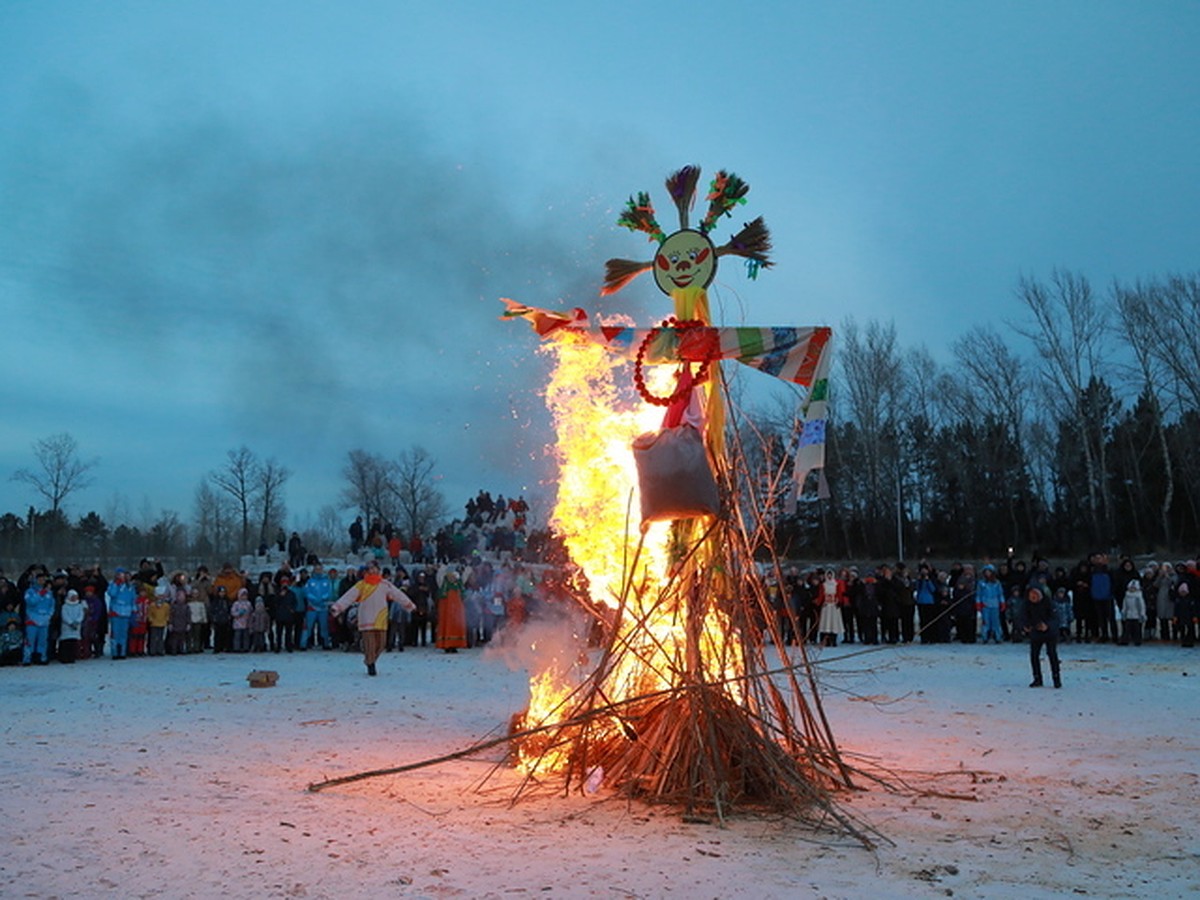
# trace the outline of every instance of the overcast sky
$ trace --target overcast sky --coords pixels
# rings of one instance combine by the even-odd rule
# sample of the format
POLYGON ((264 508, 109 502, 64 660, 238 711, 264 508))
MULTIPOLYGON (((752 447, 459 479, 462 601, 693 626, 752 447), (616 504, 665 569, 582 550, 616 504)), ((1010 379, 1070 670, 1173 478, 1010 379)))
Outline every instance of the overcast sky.
POLYGON ((196 484, 240 444, 290 467, 289 524, 300 527, 338 494, 346 452, 357 447, 390 455, 417 444, 434 454, 447 498, 456 507, 477 489, 544 495, 542 369, 526 326, 498 321, 499 298, 661 319, 667 303, 648 278, 603 301, 597 295, 606 257, 649 258, 649 244, 613 223, 629 194, 648 189, 669 227, 663 176, 686 163, 734 170, 752 185, 736 224, 763 215, 774 235, 776 267, 753 281, 727 261, 711 293, 726 324, 837 324, 846 318, 895 320, 903 343, 939 349, 974 326, 1016 318, 1015 281, 1062 267, 1106 284, 1200 269, 1200 4, 1193 2, 630 3, 532 2, 72 2, 5 0, 0 6, 0 511, 23 510, 38 498, 6 474, 33 463, 32 442, 66 430, 98 464, 95 486, 71 499, 68 512, 172 509, 189 518, 196 484))

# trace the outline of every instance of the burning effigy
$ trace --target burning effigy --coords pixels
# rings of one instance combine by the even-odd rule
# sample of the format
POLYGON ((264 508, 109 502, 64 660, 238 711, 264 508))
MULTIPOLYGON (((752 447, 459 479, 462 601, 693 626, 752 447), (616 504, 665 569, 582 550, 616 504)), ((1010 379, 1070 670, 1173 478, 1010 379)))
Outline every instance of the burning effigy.
POLYGON ((673 305, 672 314, 653 327, 592 320, 581 308, 562 313, 506 300, 505 317, 528 320, 554 363, 545 396, 556 426, 557 497, 551 521, 581 575, 575 596, 604 627, 599 648, 582 659, 565 656, 532 675, 530 708, 514 718, 509 738, 527 783, 557 783, 566 791, 613 790, 721 819, 737 807, 767 808, 836 823, 863 837, 832 799, 853 783, 821 707, 817 686, 803 646, 786 647, 767 591, 771 574, 780 575, 769 532, 774 506, 785 501, 787 476, 774 475, 761 491, 746 474, 744 448, 727 422, 730 406, 722 363, 734 360, 808 390, 795 430, 793 494, 823 461, 826 382, 831 331, 824 327, 727 327, 713 324, 708 294, 720 257, 742 257, 752 278, 771 265, 769 232, 760 216, 719 246, 711 237, 716 226, 746 199, 747 183, 721 170, 710 183, 704 215, 690 228, 701 170, 689 165, 666 178, 666 189, 679 216, 679 229, 665 232, 645 191, 630 199, 617 224, 645 233, 657 247, 650 261, 608 260, 602 294, 615 293, 647 270, 673 305))
POLYGON ((569 592, 596 627, 581 630, 599 636, 592 647, 565 645, 542 655, 531 676, 529 707, 513 715, 507 734, 434 759, 310 783, 310 791, 447 762, 503 745, 524 776, 515 795, 543 786, 589 794, 607 791, 675 806, 694 819, 723 821, 734 809, 769 810, 838 829, 870 847, 879 833, 846 812, 836 800, 863 771, 845 763, 830 728, 802 639, 789 647, 771 591, 783 578, 772 540, 773 519, 823 464, 830 328, 721 326, 713 324, 707 291, 722 256, 744 258, 752 278, 771 265, 769 232, 760 217, 717 246, 709 235, 744 200, 749 186, 734 174, 720 171, 709 185, 706 211, 695 228, 688 227, 701 171, 689 165, 667 177, 666 187, 679 216, 679 230, 666 234, 646 192, 631 198, 617 223, 648 235, 657 248, 651 261, 608 260, 602 294, 613 294, 646 270, 673 303, 673 313, 652 327, 592 320, 581 308, 562 313, 505 299, 504 318, 526 320, 542 340, 540 350, 553 358, 545 398, 554 420, 557 494, 550 524, 570 555, 569 592), (790 452, 750 474, 744 430, 729 426, 733 406, 722 364, 737 361, 805 390, 790 452))

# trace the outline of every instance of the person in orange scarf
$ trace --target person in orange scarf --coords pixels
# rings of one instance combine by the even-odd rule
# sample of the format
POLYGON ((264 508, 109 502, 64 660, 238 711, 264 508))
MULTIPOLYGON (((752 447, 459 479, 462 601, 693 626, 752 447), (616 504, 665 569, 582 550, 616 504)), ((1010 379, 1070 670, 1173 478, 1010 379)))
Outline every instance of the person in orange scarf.
POLYGON ((437 620, 435 645, 448 653, 456 653, 459 648, 468 647, 466 616, 465 607, 462 595, 462 579, 458 570, 448 565, 439 572, 438 583, 437 620))
POLYGON ((359 603, 357 620, 367 673, 371 677, 377 675, 376 662, 382 651, 386 639, 389 619, 389 601, 396 602, 410 612, 415 610, 415 604, 405 593, 390 582, 382 578, 378 564, 372 561, 367 567, 363 577, 342 595, 331 607, 331 612, 338 616, 355 603, 359 603))

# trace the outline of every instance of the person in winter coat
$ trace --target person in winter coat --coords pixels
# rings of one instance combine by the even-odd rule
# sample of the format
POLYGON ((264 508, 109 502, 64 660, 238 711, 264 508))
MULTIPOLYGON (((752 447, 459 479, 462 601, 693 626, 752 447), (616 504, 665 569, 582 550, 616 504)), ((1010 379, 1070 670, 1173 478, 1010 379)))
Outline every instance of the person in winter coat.
POLYGON ((1068 643, 1071 641, 1071 626, 1073 614, 1073 601, 1068 588, 1064 585, 1060 585, 1055 589, 1053 599, 1056 610, 1060 641, 1068 643))
POLYGON ((130 619, 129 640, 128 654, 135 656, 146 656, 148 631, 148 610, 152 591, 144 583, 136 582, 137 592, 133 614, 130 619))
POLYGON ((1030 640, 1030 660, 1033 677, 1030 687, 1041 687, 1043 682, 1040 658, 1042 648, 1045 647, 1050 664, 1054 687, 1061 688, 1060 662, 1057 650, 1058 634, 1056 615, 1053 604, 1049 599, 1044 597, 1040 588, 1035 586, 1027 589, 1023 630, 1030 640))
POLYGON ((236 597, 230 608, 233 644, 232 645, 233 652, 248 652, 250 648, 250 620, 253 607, 249 600, 249 591, 243 587, 238 589, 236 597))
POLYGON ((263 597, 259 596, 254 602, 254 607, 249 617, 250 646, 251 652, 262 652, 266 650, 267 644, 267 635, 271 627, 271 619, 263 597))
POLYGON ((25 646, 22 664, 27 666, 36 660, 40 664, 48 664, 49 629, 55 610, 56 602, 48 584, 47 576, 39 572, 25 592, 25 646))
POLYGON ((128 650, 128 639, 130 623, 136 605, 136 587, 129 579, 125 569, 118 568, 106 592, 109 621, 111 659, 116 660, 127 658, 128 650))
POLYGON ((209 600, 209 615, 212 638, 212 648, 214 653, 230 652, 232 645, 232 622, 231 603, 225 585, 220 585, 213 590, 209 600))
POLYGON ((174 575, 171 582, 165 586, 165 593, 170 599, 170 616, 167 639, 167 654, 172 655, 180 655, 187 652, 187 640, 191 623, 191 613, 189 607, 189 599, 185 575, 180 571, 174 575))
POLYGON ((387 635, 389 616, 389 601, 395 602, 411 613, 416 607, 406 594, 390 582, 382 578, 378 563, 372 561, 367 567, 362 579, 341 595, 330 609, 336 616, 353 606, 357 606, 357 623, 360 634, 365 665, 369 676, 377 675, 376 662, 382 650, 387 635))
POLYGON ((1145 620, 1147 611, 1140 580, 1136 576, 1125 584, 1123 589, 1124 593, 1121 608, 1123 630, 1120 641, 1120 645, 1127 645, 1131 642, 1136 646, 1141 646, 1143 634, 1143 624, 1145 620))
POLYGON ((1177 587, 1173 622, 1176 634, 1182 647, 1190 648, 1195 646, 1198 612, 1196 599, 1191 592, 1189 581, 1182 580, 1177 587))
POLYGON ((937 574, 928 563, 922 562, 918 568, 918 575, 913 584, 918 620, 918 632, 922 644, 939 643, 937 616, 939 609, 937 601, 938 591, 937 574))
POLYGON ((82 601, 87 609, 81 635, 80 659, 88 659, 102 656, 107 630, 107 613, 102 590, 98 590, 95 584, 85 583, 83 590, 82 601))
POLYGON ((206 649, 205 642, 208 626, 208 608, 205 598, 198 589, 193 588, 189 595, 188 603, 189 617, 189 625, 187 643, 187 653, 199 653, 206 649))
POLYGON ((986 644, 990 638, 997 644, 1001 643, 1001 617, 1005 609, 1004 587, 998 578, 994 566, 989 564, 984 566, 982 571, 983 577, 976 585, 976 610, 980 613, 982 621, 981 643, 986 644))
POLYGON ((276 592, 273 596, 274 603, 269 607, 272 620, 271 641, 272 651, 278 653, 285 649, 288 653, 294 652, 297 611, 297 597, 291 585, 291 578, 285 575, 279 579, 276 592))
POLYGON ((327 649, 331 646, 328 625, 328 609, 333 593, 333 586, 330 578, 325 572, 322 564, 316 564, 312 574, 304 585, 305 613, 303 630, 300 641, 300 650, 306 650, 311 640, 314 646, 320 646, 327 649))
POLYGON ((1097 639, 1103 643, 1117 639, 1112 574, 1109 568, 1107 554, 1098 553, 1093 555, 1089 580, 1089 591, 1096 619, 1097 639))
POLYGON ((161 656, 165 654, 166 640, 166 633, 170 622, 171 606, 165 591, 160 593, 156 590, 147 610, 148 640, 147 656, 161 656))
POLYGON ((1153 616, 1148 630, 1154 630, 1154 624, 1157 619, 1157 635, 1160 640, 1167 641, 1172 640, 1172 620, 1174 616, 1176 579, 1174 570, 1170 563, 1164 563, 1156 569, 1150 582, 1151 591, 1147 598, 1148 614, 1153 616))
POLYGON ((6 623, 4 632, 0 632, 0 666, 7 666, 20 664, 23 658, 25 642, 25 638, 18 621, 11 620, 6 623))
POLYGON ((87 614, 87 608, 75 590, 69 590, 60 612, 60 629, 58 645, 58 658, 61 663, 74 663, 78 657, 83 624, 87 614))
POLYGON ((971 644, 976 643, 976 630, 977 616, 976 599, 977 583, 973 565, 965 564, 952 585, 951 594, 953 613, 957 638, 960 643, 971 644))

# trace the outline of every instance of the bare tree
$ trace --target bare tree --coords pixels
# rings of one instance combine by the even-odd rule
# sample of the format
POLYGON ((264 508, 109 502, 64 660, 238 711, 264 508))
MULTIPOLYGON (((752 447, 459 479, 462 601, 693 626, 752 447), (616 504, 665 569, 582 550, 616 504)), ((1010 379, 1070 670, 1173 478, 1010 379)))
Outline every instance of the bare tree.
MULTIPOLYGON (((1162 399, 1165 384, 1170 381, 1170 374, 1175 371, 1180 356, 1176 350, 1177 342, 1160 333, 1161 323, 1170 317, 1161 307, 1165 298, 1164 291, 1136 286, 1129 288, 1114 283, 1113 294, 1124 336, 1133 351, 1139 373, 1146 387, 1147 398, 1154 408, 1155 437, 1164 467, 1165 490, 1160 509, 1160 523, 1165 542, 1170 547, 1172 534, 1170 513, 1175 491, 1175 471, 1167 438, 1162 399)), ((1197 369, 1193 364, 1182 368, 1186 377, 1191 377, 1197 369)), ((1196 340, 1193 328, 1188 328, 1185 340, 1196 340)), ((1200 302, 1200 289, 1194 292, 1194 305, 1200 302)), ((1194 307, 1192 322, 1200 309, 1194 307)))
POLYGON ((193 524, 196 548, 222 557, 226 555, 231 537, 234 512, 231 499, 226 494, 216 491, 208 480, 202 480, 197 486, 194 496, 194 513, 193 524))
POLYGON ((98 465, 98 459, 84 460, 79 456, 77 441, 68 433, 62 433, 38 440, 32 446, 39 465, 37 470, 22 468, 12 473, 11 480, 31 485, 49 504, 51 513, 57 518, 65 502, 72 493, 90 486, 92 479, 88 473, 98 465))
POLYGON ((317 540, 315 545, 320 547, 330 552, 343 545, 346 531, 341 514, 336 506, 332 504, 326 504, 319 509, 315 523, 310 529, 317 540))
POLYGON ((256 471, 256 493, 260 515, 260 528, 259 539, 261 544, 267 542, 271 526, 281 527, 286 515, 286 509, 283 498, 283 490, 291 472, 272 458, 259 465, 256 471))
POLYGON ((983 402, 985 409, 990 411, 1005 424, 1014 440, 1019 438, 1025 423, 1025 412, 1029 407, 1029 383, 1023 364, 999 333, 989 326, 977 326, 952 344, 951 348, 960 371, 983 402))
POLYGON ((866 546, 877 546, 885 534, 890 511, 898 511, 900 475, 900 415, 905 385, 902 363, 894 323, 882 324, 873 320, 862 331, 853 320, 846 320, 841 329, 842 341, 839 355, 844 387, 841 405, 847 422, 854 426, 859 439, 860 457, 855 464, 861 467, 861 479, 865 490, 859 494, 859 518, 869 529, 863 536, 866 546))
MULTIPOLYGON (((968 418, 977 423, 989 416, 1002 425, 1019 454, 1017 466, 1023 481, 1030 471, 1026 441, 1027 411, 1031 409, 1030 383, 1025 366, 996 330, 989 326, 977 326, 951 345, 964 390, 978 398, 978 406, 968 418)), ((1007 508, 1014 542, 1018 533, 1017 507, 1020 499, 1024 498, 1024 513, 1032 535, 1035 525, 1035 514, 1031 504, 1032 492, 1025 490, 1011 490, 1007 496, 1007 508)))
POLYGON ((256 508, 256 503, 260 487, 259 466, 256 455, 244 445, 236 450, 228 451, 225 466, 210 473, 209 479, 216 487, 231 497, 241 516, 241 538, 239 549, 242 554, 250 549, 250 519, 252 510, 256 508))
POLYGON ((1018 328, 1019 332, 1032 341, 1040 359, 1042 380, 1048 388, 1060 420, 1071 421, 1080 431, 1086 471, 1087 510, 1092 539, 1097 540, 1106 535, 1112 522, 1111 494, 1106 476, 1104 431, 1108 423, 1096 420, 1097 414, 1089 388, 1102 372, 1101 362, 1106 346, 1107 325, 1104 309, 1097 303, 1086 278, 1055 269, 1047 285, 1022 276, 1017 294, 1033 317, 1033 325, 1018 328))
POLYGON ((341 494, 343 506, 359 510, 368 522, 375 519, 390 520, 396 489, 394 478, 396 464, 379 455, 369 453, 360 449, 349 451, 347 462, 342 471, 347 483, 341 494))
POLYGON ((414 446, 400 454, 394 470, 394 496, 398 506, 400 522, 408 535, 425 534, 447 516, 448 508, 444 495, 436 488, 435 459, 421 446, 414 446))

